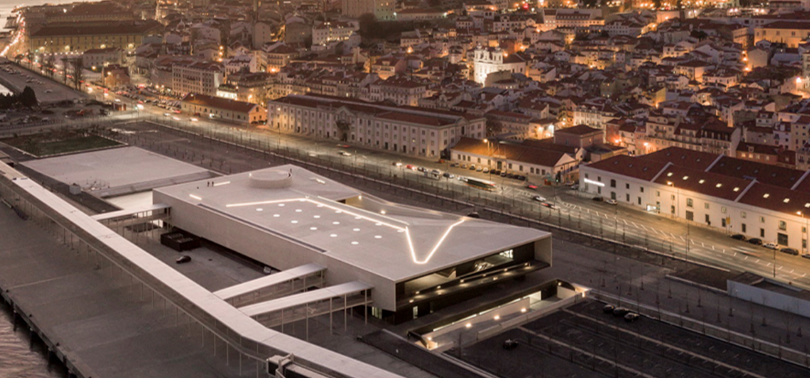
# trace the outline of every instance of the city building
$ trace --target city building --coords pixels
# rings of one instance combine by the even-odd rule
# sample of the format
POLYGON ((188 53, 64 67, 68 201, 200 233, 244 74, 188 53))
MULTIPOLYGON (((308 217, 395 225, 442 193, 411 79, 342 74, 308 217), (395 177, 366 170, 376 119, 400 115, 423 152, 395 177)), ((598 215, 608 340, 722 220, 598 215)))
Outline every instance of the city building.
POLYGON ((312 44, 325 46, 329 43, 334 42, 346 41, 354 33, 358 30, 358 26, 356 22, 327 21, 314 26, 312 32, 312 44))
POLYGON ((353 143, 367 147, 426 157, 441 157, 449 153, 449 149, 463 137, 485 138, 485 118, 468 114, 431 109, 403 106, 393 106, 367 103, 362 101, 329 96, 309 95, 292 95, 276 99, 268 102, 268 126, 288 132, 353 143))
POLYGON ((564 148, 556 149, 548 144, 544 144, 540 147, 527 143, 521 144, 466 138, 462 138, 451 150, 452 161, 484 167, 527 176, 529 181, 541 179, 564 181, 571 175, 579 163, 571 154, 566 152, 564 148))
POLYGON ((143 44, 145 37, 151 34, 159 32, 164 26, 153 20, 147 21, 119 22, 88 22, 74 23, 67 25, 46 25, 30 33, 27 39, 29 51, 37 54, 75 51, 82 52, 94 49, 119 48, 130 51, 143 44))
POLYGON ((82 55, 82 63, 84 68, 90 68, 92 69, 104 67, 111 64, 116 65, 120 65, 123 61, 123 50, 115 47, 99 49, 93 49, 85 51, 82 55))
POLYGON ((189 93, 181 100, 181 110, 185 113, 196 116, 239 123, 264 123, 267 119, 267 111, 257 104, 201 94, 189 93))
POLYGON ((200 61, 195 60, 186 62, 177 62, 172 65, 172 74, 171 87, 173 92, 180 94, 192 93, 215 96, 218 88, 223 83, 223 66, 219 63, 200 61))
POLYGON ((396 2, 392 0, 347 0, 342 2, 342 15, 358 19, 362 14, 372 14, 380 21, 390 21, 395 20, 396 2))
POLYGON ((473 62, 474 78, 475 82, 482 84, 486 84, 487 76, 492 73, 500 72, 504 72, 526 74, 527 66, 527 61, 517 54, 509 54, 500 48, 479 48, 475 49, 473 62))
POLYGON ((808 224, 810 212, 810 171, 803 171, 720 155, 672 147, 647 155, 634 157, 616 156, 592 164, 580 166, 580 190, 591 195, 614 199, 621 205, 631 206, 656 214, 686 221, 692 224, 718 229, 730 234, 739 234, 807 252, 808 224))
MULTIPOLYGON (((515 279, 551 265, 551 235, 547 232, 422 209, 381 200, 296 166, 282 166, 156 189, 153 193, 153 203, 171 206, 170 224, 184 231, 211 241, 268 266, 283 271, 314 264, 326 271, 324 289, 350 284, 370 291, 371 315, 393 323, 408 321, 483 293, 501 279, 515 279)), ((239 308, 253 317, 261 318, 264 306, 260 303, 239 308)))

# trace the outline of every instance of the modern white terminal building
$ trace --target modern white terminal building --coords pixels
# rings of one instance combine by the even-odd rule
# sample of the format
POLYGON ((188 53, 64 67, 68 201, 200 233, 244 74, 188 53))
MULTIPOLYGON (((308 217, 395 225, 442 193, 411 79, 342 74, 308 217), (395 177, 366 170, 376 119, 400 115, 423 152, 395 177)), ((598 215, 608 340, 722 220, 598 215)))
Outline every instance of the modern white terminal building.
MULTIPOLYGON (((260 320, 269 313, 303 301, 362 292, 358 300, 371 306, 370 315, 396 323, 406 321, 481 294, 487 287, 509 279, 520 279, 528 273, 551 266, 551 235, 547 232, 434 211, 381 200, 296 166, 288 165, 161 188, 154 190, 153 202, 170 206, 170 225, 223 246, 282 272, 305 272, 312 277, 302 290, 315 289, 295 296, 247 305, 239 309, 260 320)), ((237 293, 214 293, 232 299, 237 293)))

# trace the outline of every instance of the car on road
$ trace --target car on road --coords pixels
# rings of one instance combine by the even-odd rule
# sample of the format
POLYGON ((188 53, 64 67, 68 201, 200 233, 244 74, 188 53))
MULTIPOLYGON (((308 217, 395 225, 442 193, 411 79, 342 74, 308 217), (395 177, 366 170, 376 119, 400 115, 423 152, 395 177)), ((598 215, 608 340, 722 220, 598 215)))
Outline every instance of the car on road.
POLYGON ((421 172, 425 172, 427 170, 423 167, 419 166, 418 168, 417 166, 417 171, 421 172))
POLYGON ((557 209, 556 205, 552 204, 554 203, 546 202, 541 202, 541 205, 545 207, 547 207, 551 209, 557 209))
POLYGON ((191 261, 191 257, 187 255, 183 255, 176 259, 176 263, 179 264, 181 264, 186 263, 191 261))
POLYGON ((779 249, 779 245, 775 243, 767 243, 762 246, 769 249, 779 249))
POLYGON ((197 118, 190 118, 190 121, 195 122, 199 121, 198 120, 197 118))
POLYGON ((624 315, 624 320, 627 322, 634 322, 640 319, 640 315, 636 313, 632 312, 630 312, 624 315))
POLYGON ((610 304, 606 304, 603 308, 603 312, 607 314, 612 314, 616 307, 614 305, 610 304))
POLYGON ((617 317, 622 316, 622 317, 631 312, 630 311, 630 310, 626 308, 622 307, 618 307, 613 310, 613 315, 617 317))
POLYGON ((541 196, 533 196, 532 199, 539 202, 545 202, 546 200, 547 199, 541 196))
POLYGON ((761 239, 757 238, 751 238, 753 239, 748 239, 748 243, 756 245, 763 245, 763 241, 761 239))
POLYGON ((351 156, 351 153, 344 151, 339 151, 338 154, 342 156, 348 157, 351 156))
POLYGON ((613 199, 606 199, 604 202, 607 204, 613 205, 617 205, 617 201, 613 199))
POLYGON ((452 163, 448 166, 453 167, 459 167, 459 163, 455 162, 452 163))
POLYGON ((392 162, 392 165, 398 167, 402 166, 402 163, 400 162, 392 162))
POLYGON ((785 248, 781 248, 780 251, 781 252, 789 254, 796 256, 800 254, 799 253, 796 249, 788 247, 783 247, 785 248))
POLYGON ((806 258, 810 259, 810 254, 802 254, 801 256, 802 258, 806 258))
POLYGON ((407 166, 406 164, 406 169, 413 170, 416 168, 413 165, 409 164, 407 166))
POLYGON ((467 164, 462 164, 460 168, 462 169, 466 169, 468 168, 467 164))
POLYGON ((571 186, 570 189, 574 190, 578 190, 579 189, 579 185, 577 184, 575 184, 571 186))
POLYGON ((512 350, 518 347, 520 343, 516 340, 510 339, 508 339, 503 342, 503 349, 508 350, 512 350))
POLYGON ((452 174, 448 172, 444 172, 443 175, 443 177, 450 179, 451 179, 455 177, 454 174, 452 174))
POLYGON ((476 219, 480 218, 480 217, 479 213, 474 211, 474 212, 469 213, 467 216, 471 218, 476 218, 476 219))
POLYGON ((600 202, 604 201, 604 198, 599 196, 595 197, 593 197, 593 201, 600 202))
POLYGON ((740 234, 735 234, 730 237, 733 239, 734 239, 742 241, 746 241, 747 239, 744 235, 740 234))
POLYGON ((528 184, 527 183, 526 188, 532 190, 536 190, 539 188, 535 185, 533 184, 528 184))

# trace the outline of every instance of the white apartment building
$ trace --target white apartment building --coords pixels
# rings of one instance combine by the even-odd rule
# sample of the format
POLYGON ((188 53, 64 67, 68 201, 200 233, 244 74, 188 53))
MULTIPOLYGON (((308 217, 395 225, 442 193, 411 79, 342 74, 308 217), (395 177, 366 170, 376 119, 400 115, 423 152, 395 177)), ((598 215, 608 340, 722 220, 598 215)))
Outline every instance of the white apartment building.
POLYGON ((359 28, 356 22, 327 21, 313 27, 312 34, 312 44, 325 46, 329 43, 334 42, 345 41, 349 39, 353 33, 359 29, 359 28))
POLYGON ((432 109, 390 106, 371 104, 358 100, 316 95, 291 95, 268 102, 268 126, 282 131, 353 143, 366 147, 392 151, 412 155, 431 157, 444 156, 463 136, 480 139, 485 137, 485 118, 466 114, 432 109))
POLYGON ((810 172, 790 169, 730 157, 675 148, 671 148, 651 154, 637 157, 618 156, 580 167, 580 190, 592 195, 615 199, 621 205, 636 207, 649 212, 687 221, 691 224, 720 229, 730 234, 740 234, 807 252, 808 224, 810 217, 810 172))
POLYGON ((527 66, 527 62, 516 54, 508 54, 500 48, 485 48, 477 47, 474 52, 474 59, 473 63, 474 73, 474 80, 481 84, 486 84, 486 78, 491 73, 505 71, 513 73, 517 73, 526 74, 527 66))
POLYGON ((195 62, 187 64, 174 64, 172 67, 172 90, 176 93, 194 93, 215 96, 217 92, 217 88, 223 83, 223 68, 221 64, 210 62, 195 62))

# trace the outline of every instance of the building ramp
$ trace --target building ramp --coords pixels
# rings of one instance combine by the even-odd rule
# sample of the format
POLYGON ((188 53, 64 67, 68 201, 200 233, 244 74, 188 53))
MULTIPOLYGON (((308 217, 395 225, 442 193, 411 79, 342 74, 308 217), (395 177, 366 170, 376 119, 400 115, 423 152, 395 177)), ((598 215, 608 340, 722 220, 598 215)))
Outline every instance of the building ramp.
POLYGON ((91 216, 91 218, 100 222, 119 218, 137 216, 144 214, 167 213, 165 210, 170 208, 170 206, 165 204, 152 204, 147 206, 141 206, 134 208, 99 214, 91 216))
POLYGON ((321 288, 324 284, 326 267, 317 264, 311 263, 232 286, 213 292, 216 296, 236 307, 242 307, 304 291, 313 286, 321 288))
POLYGON ((292 295, 239 308, 241 312, 256 320, 269 328, 280 327, 282 332, 285 324, 302 320, 306 321, 308 334, 308 328, 309 318, 327 314, 330 314, 330 333, 332 329, 332 314, 337 311, 344 311, 344 328, 346 328, 347 310, 357 306, 366 306, 371 303, 370 291, 374 286, 358 281, 354 281, 324 288, 292 295))

